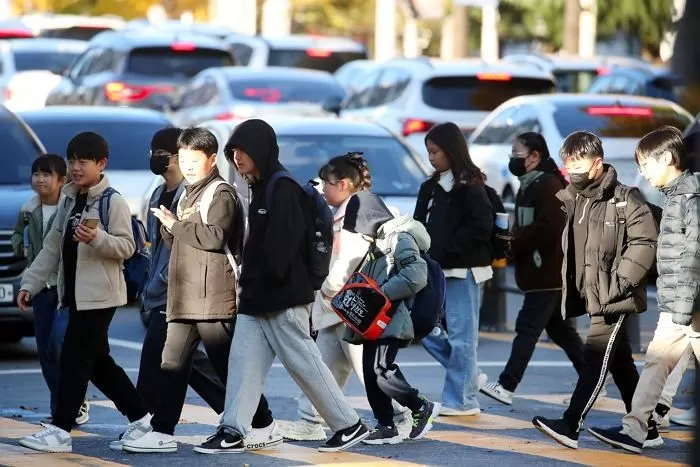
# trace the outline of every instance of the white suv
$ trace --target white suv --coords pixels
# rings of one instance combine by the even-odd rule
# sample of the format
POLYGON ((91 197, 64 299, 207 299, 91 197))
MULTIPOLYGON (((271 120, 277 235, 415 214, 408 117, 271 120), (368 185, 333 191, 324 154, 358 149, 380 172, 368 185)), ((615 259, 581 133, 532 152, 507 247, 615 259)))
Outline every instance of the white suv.
POLYGON ((362 80, 355 85, 357 91, 346 99, 340 110, 340 117, 344 119, 373 121, 404 137, 409 145, 427 159, 424 143, 425 135, 435 123, 451 121, 461 126, 466 138, 491 111, 510 98, 523 95, 549 93, 555 90, 554 78, 550 73, 530 67, 522 67, 510 64, 489 64, 478 59, 447 62, 423 58, 413 59, 396 59, 378 65, 365 74, 362 80))

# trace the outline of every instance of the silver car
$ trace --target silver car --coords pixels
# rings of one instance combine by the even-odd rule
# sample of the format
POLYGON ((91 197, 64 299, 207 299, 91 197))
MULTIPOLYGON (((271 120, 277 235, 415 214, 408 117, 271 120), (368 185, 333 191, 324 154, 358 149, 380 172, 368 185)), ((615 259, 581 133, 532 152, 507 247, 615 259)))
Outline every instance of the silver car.
POLYGON ((341 101, 345 95, 345 91, 329 73, 295 68, 277 68, 255 69, 240 67, 218 67, 205 70, 196 75, 173 100, 166 111, 170 118, 180 125, 195 124, 209 120, 226 120, 277 115, 300 116, 328 116, 323 106, 328 101, 341 101))

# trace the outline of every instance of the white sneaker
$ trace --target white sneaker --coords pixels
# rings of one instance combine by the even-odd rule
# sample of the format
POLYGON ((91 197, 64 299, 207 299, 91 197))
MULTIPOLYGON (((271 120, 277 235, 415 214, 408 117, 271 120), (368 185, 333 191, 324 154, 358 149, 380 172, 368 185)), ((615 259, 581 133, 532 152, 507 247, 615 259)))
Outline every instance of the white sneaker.
POLYGON ((485 374, 487 373, 480 372, 478 376, 477 389, 478 390, 480 391, 486 384, 489 377, 485 374))
POLYGON ((284 438, 297 441, 323 441, 327 439, 327 437, 322 425, 301 419, 282 428, 282 434, 284 438))
POLYGON ((20 438, 19 444, 25 447, 38 451, 56 453, 65 453, 72 452, 72 442, 70 434, 66 431, 60 428, 50 424, 45 424, 43 431, 27 436, 20 438))
POLYGON ((679 425, 683 426, 694 427, 696 423, 695 407, 693 407, 678 415, 670 417, 670 422, 679 425))
POLYGON ((253 428, 244 439, 244 443, 246 450, 251 451, 265 449, 279 445, 283 442, 283 437, 278 428, 275 420, 267 427, 257 429, 253 428))
POLYGON ((666 433, 670 431, 670 412, 668 412, 663 417, 655 411, 652 411, 652 418, 656 423, 657 429, 659 433, 666 433))
POLYGON ((513 401, 513 397, 514 393, 505 389, 499 382, 491 382, 483 386, 480 390, 482 393, 504 404, 508 405, 512 405, 513 401))
POLYGON ((122 450, 127 452, 138 453, 165 453, 176 452, 178 448, 177 443, 173 435, 172 435, 151 431, 136 439, 124 440, 122 450))
POLYGON ((472 416, 479 415, 481 412, 480 408, 476 408, 465 410, 460 410, 448 408, 443 405, 440 409, 439 414, 441 416, 472 416))
POLYGON ((136 440, 153 431, 150 423, 152 415, 148 414, 141 419, 129 424, 125 432, 120 437, 118 440, 110 442, 109 448, 116 451, 122 450, 125 441, 131 441, 136 440))
POLYGON ((80 408, 79 413, 75 420, 75 424, 80 426, 85 424, 90 420, 89 414, 90 406, 89 402, 86 398, 80 408))

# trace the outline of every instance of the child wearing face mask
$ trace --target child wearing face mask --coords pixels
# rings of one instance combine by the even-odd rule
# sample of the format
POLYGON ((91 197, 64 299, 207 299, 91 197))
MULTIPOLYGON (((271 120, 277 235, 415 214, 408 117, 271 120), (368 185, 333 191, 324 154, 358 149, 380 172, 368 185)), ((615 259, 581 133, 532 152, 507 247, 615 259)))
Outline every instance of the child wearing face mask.
MULTIPOLYGON (((314 329, 318 331, 316 342, 325 362, 331 371, 339 387, 343 390, 353 370, 363 384, 362 347, 349 344, 343 340, 346 326, 341 319, 332 309, 330 303, 333 296, 340 291, 350 275, 356 268, 368 250, 369 243, 360 233, 353 233, 342 229, 347 205, 353 195, 357 192, 370 189, 372 181, 369 166, 361 153, 351 153, 332 159, 319 170, 319 177, 322 181, 324 195, 329 205, 334 210, 334 242, 329 275, 316 295, 312 310, 312 321, 314 329)), ((300 419, 284 429, 283 436, 288 439, 302 441, 326 439, 322 419, 307 397, 304 395, 299 399, 298 408, 300 419)), ((405 436, 411 428, 410 410, 404 415, 404 409, 394 401, 395 419, 402 419, 403 423, 397 430, 405 436)))
POLYGON ((562 235, 562 247, 564 254, 562 273, 562 319, 589 314, 591 322, 584 349, 584 364, 568 408, 561 419, 548 419, 538 416, 533 419, 533 425, 540 431, 566 447, 576 449, 585 418, 601 391, 608 371, 612 373, 628 413, 632 407, 632 400, 639 377, 634 362, 626 327, 628 314, 645 312, 647 305, 647 274, 654 264, 658 227, 650 209, 637 189, 620 184, 614 167, 603 162, 604 154, 601 140, 594 134, 582 130, 571 134, 566 138, 560 151, 560 156, 570 176, 571 184, 556 195, 564 205, 566 220, 562 235))
POLYGON ((546 141, 540 133, 529 132, 517 136, 513 143, 509 169, 512 174, 519 177, 520 187, 516 198, 513 237, 510 243, 510 252, 514 263, 516 284, 523 291, 525 297, 515 325, 516 334, 508 361, 498 380, 484 385, 479 391, 503 404, 512 405, 514 393, 523 376, 542 331, 546 330, 551 339, 565 351, 579 374, 583 368, 583 343, 572 322, 564 319, 561 314, 561 268, 563 257, 560 241, 565 219, 565 215, 555 194, 567 186, 567 182, 550 156, 546 141))

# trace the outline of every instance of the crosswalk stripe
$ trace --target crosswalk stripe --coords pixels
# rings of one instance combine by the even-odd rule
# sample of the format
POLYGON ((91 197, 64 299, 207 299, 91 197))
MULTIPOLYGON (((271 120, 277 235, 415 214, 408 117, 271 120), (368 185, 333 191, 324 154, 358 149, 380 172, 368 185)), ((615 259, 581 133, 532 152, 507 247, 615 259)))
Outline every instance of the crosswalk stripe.
POLYGON ((37 465, 49 465, 52 467, 71 467, 80 466, 103 467, 113 467, 125 465, 109 461, 98 459, 100 458, 71 453, 51 454, 43 453, 16 445, 0 443, 0 465, 10 467, 33 467, 37 465))
MULTIPOLYGON (((599 397, 594 404, 593 409, 596 410, 615 413, 623 415, 627 413, 625 406, 623 401, 619 399, 605 396, 607 397, 599 397)), ((568 406, 563 401, 570 398, 572 394, 517 394, 515 397, 516 401, 518 398, 542 402, 548 404, 563 406, 568 406)), ((670 415, 675 415, 683 413, 684 409, 671 408, 670 415)))
MULTIPOLYGON (((36 424, 29 423, 14 419, 6 418, 0 418, 0 438, 18 438, 36 433, 42 430, 42 427, 36 424)), ((77 430, 71 431, 71 436, 77 437, 86 436, 92 436, 94 435, 77 430)))
MULTIPOLYGON (((575 450, 564 447, 548 442, 542 442, 493 434, 493 432, 479 433, 459 431, 434 431, 428 434, 428 439, 458 444, 465 446, 504 452, 513 452, 521 455, 525 454, 552 459, 590 465, 625 467, 662 467, 681 466, 685 464, 644 457, 634 454, 626 454, 609 450, 596 450, 579 448, 575 450)), ((527 460, 523 459, 523 463, 527 464, 527 460)))

